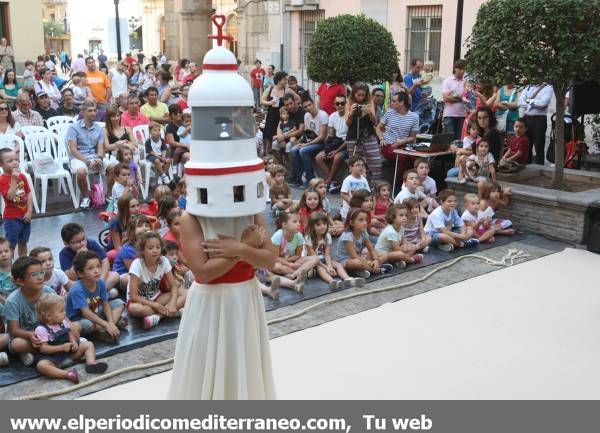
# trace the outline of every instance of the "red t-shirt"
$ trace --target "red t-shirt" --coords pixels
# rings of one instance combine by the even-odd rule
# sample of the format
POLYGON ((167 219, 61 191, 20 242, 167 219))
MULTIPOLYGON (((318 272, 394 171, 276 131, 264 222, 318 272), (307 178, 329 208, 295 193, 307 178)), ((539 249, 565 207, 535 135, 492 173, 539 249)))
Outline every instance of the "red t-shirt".
POLYGON ((189 81, 193 81, 201 74, 197 73, 195 74, 189 74, 183 77, 182 84, 184 84, 188 82, 189 81))
POLYGON ((7 200, 7 195, 11 182, 11 175, 5 174, 0 175, 0 192, 5 202, 4 214, 3 215, 4 219, 15 219, 23 217, 27 210, 27 199, 30 189, 27 179, 23 173, 19 173, 15 197, 11 200, 7 200))
POLYGON ((261 88, 262 86, 262 81, 265 74, 265 70, 261 68, 255 68, 251 70, 250 75, 252 79, 252 88, 261 88))
POLYGON ((184 101, 181 97, 177 102, 177 103, 180 107, 182 111, 189 108, 189 106, 186 101, 184 101))
POLYGON ((150 122, 148 118, 140 111, 137 116, 133 116, 127 111, 121 114, 121 126, 126 127, 132 128, 136 126, 143 125, 149 125, 150 122))
POLYGON ((333 84, 329 85, 326 83, 322 83, 318 89, 317 94, 320 99, 320 109, 324 111, 329 115, 336 111, 335 104, 334 104, 336 96, 346 96, 346 89, 344 85, 340 84, 333 84))
POLYGON ((528 164, 529 146, 529 142, 527 137, 528 136, 524 135, 520 137, 514 136, 510 139, 509 146, 511 153, 511 155, 516 153, 520 150, 521 154, 516 160, 519 164, 528 164))

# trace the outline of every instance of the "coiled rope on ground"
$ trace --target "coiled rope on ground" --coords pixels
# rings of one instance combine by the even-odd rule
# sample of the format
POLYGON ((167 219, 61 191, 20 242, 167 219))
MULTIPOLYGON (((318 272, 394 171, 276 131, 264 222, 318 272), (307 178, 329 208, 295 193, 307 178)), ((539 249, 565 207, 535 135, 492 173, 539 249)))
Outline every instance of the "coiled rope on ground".
MULTIPOLYGON (((422 276, 410 281, 374 289, 366 289, 338 297, 321 301, 291 314, 269 320, 266 324, 270 325, 293 319, 303 315, 315 309, 325 305, 354 298, 361 296, 393 290, 416 284, 424 281, 428 279, 436 273, 448 268, 461 261, 467 259, 476 259, 485 261, 487 265, 502 267, 508 267, 513 266, 516 260, 531 257, 523 251, 516 249, 510 249, 500 260, 496 260, 476 254, 471 254, 458 257, 440 266, 436 267, 422 276)), ((88 381, 59 390, 17 397, 15 400, 34 400, 47 399, 74 392, 79 390, 126 373, 162 366, 173 362, 174 358, 167 359, 148 363, 135 365, 116 370, 111 372, 94 378, 88 381)))

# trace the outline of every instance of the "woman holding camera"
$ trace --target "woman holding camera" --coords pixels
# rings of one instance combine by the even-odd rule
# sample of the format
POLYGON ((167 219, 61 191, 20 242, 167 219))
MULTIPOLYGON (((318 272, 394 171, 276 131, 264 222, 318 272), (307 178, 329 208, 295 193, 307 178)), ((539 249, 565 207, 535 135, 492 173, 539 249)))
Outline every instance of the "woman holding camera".
POLYGON ((345 119, 348 129, 346 139, 349 156, 351 157, 357 153, 363 155, 367 161, 368 171, 371 175, 369 180, 376 181, 382 179, 382 160, 379 148, 379 140, 375 128, 377 124, 377 117, 374 105, 370 97, 370 92, 366 83, 358 82, 353 85, 347 104, 345 119))

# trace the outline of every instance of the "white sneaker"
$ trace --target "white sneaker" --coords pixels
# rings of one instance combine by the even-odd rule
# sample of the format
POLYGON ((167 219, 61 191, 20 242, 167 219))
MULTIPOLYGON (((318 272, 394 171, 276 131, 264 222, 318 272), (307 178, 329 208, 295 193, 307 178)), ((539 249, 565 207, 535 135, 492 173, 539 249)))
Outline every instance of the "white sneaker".
POLYGON ((80 208, 84 209, 88 209, 90 206, 90 199, 87 197, 83 197, 80 203, 80 208))
POLYGON ((451 252, 454 250, 454 246, 452 244, 442 243, 440 244, 438 244, 438 248, 443 251, 447 252, 451 252))
POLYGON ((365 279, 363 278, 355 278, 351 277, 343 281, 346 288, 355 287, 364 287, 365 283, 365 279))
POLYGON ((329 284, 329 288, 332 290, 337 290, 343 288, 344 282, 340 280, 334 279, 329 284))
POLYGON ((19 357, 22 363, 26 366, 30 366, 32 365, 34 361, 34 357, 33 354, 29 353, 23 353, 19 355, 19 357))
POLYGON ((9 359, 7 353, 3 352, 0 352, 0 367, 4 367, 9 365, 9 359))
POLYGON ((369 278, 371 274, 370 273, 369 271, 365 270, 356 270, 358 271, 354 271, 354 273, 357 277, 365 279, 365 280, 369 278))
POLYGON ((154 315, 146 316, 143 319, 143 328, 146 330, 150 329, 158 325, 160 318, 161 317, 155 314, 154 315))
POLYGON ((108 294, 110 299, 114 299, 118 297, 119 296, 119 292, 118 289, 114 288, 113 288, 109 290, 108 294))

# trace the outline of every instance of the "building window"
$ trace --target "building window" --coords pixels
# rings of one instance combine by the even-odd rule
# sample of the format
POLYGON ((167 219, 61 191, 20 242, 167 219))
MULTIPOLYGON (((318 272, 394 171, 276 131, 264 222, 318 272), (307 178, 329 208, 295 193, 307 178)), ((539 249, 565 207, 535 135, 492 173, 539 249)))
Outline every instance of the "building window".
POLYGON ((233 193, 234 203, 243 202, 245 201, 245 188, 242 184, 238 186, 234 186, 233 189, 233 193))
POLYGON ((425 7, 408 7, 408 15, 405 60, 405 65, 404 70, 409 70, 411 59, 419 58, 425 61, 432 61, 434 64, 434 72, 439 74, 439 66, 441 46, 442 12, 442 6, 429 6, 425 7))
POLYGON ((257 199, 258 197, 260 199, 264 197, 264 184, 261 182, 260 181, 257 185, 257 199))
POLYGON ((255 124, 252 107, 192 107, 192 140, 207 140, 211 141, 224 140, 241 140, 255 138, 255 124))
POLYGON ((300 36, 299 34, 300 42, 300 64, 304 70, 307 62, 306 57, 314 33, 318 22, 325 18, 325 10, 306 10, 300 12, 300 36))
POLYGON ((198 199, 197 201, 201 204, 206 204, 208 203, 207 196, 207 188, 198 188, 198 199))

